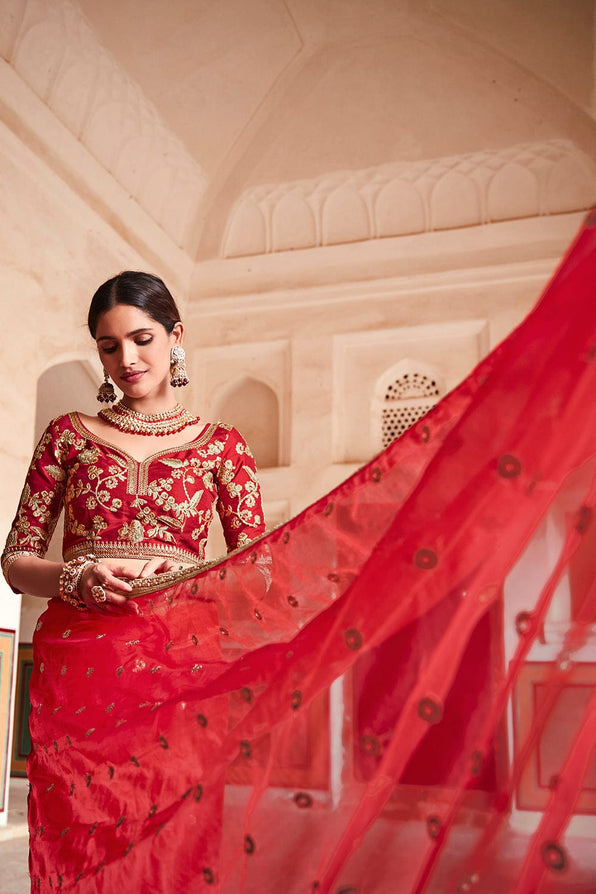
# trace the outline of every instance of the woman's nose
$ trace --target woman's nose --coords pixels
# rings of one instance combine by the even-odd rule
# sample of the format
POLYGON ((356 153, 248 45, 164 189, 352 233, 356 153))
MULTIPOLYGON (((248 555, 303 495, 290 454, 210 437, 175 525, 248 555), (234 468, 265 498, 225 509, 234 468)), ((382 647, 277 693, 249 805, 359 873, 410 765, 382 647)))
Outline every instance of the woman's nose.
POLYGON ((138 358, 136 346, 133 342, 123 342, 121 350, 121 360, 122 366, 126 368, 135 364, 138 358))

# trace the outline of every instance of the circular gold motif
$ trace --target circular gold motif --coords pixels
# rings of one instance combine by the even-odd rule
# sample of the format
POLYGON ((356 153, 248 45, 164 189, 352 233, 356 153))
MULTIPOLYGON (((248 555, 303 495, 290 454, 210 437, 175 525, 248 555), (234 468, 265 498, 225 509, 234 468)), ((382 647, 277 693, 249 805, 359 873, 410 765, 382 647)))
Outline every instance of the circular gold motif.
POLYGON ((502 477, 509 478, 513 478, 519 475, 521 471, 521 462, 515 456, 506 454, 499 458, 498 463, 498 472, 502 477))
POLYGON ((256 846, 254 841, 250 835, 246 835, 244 839, 244 850, 246 854, 252 854, 256 851, 256 846))
POLYGON ((517 614, 515 620, 515 627, 517 632, 520 636, 528 634, 532 625, 532 614, 527 611, 522 611, 517 614))
POLYGON ((203 868, 202 872, 204 882, 209 885, 214 884, 215 879, 213 871, 209 868, 203 868))
POLYGON ((353 650, 357 650, 361 648, 363 640, 362 641, 362 636, 359 631, 354 628, 351 628, 346 631, 344 635, 344 639, 346 644, 349 649, 353 650))
POLYGON ((302 694, 298 689, 292 693, 291 700, 292 710, 296 710, 300 707, 302 700, 302 694))
POLYGON ((297 806, 302 809, 309 808, 311 807, 313 802, 311 797, 308 793, 304 792, 297 792, 294 797, 294 801, 297 806))
POLYGON ((576 529, 579 533, 583 534, 586 530, 591 520, 592 512, 590 508, 586 506, 582 506, 579 511, 578 516, 578 521, 576 525, 576 529))
POLYGON ((376 467, 372 469, 371 474, 371 478, 374 483, 378 483, 381 479, 382 475, 381 469, 377 467, 376 467))
POLYGON ((439 835, 441 830, 442 823, 440 818, 436 815, 432 815, 427 818, 427 830, 429 835, 432 839, 436 839, 439 835))
POLYGON ((426 697, 421 699, 418 705, 418 713, 421 718, 422 719, 430 724, 436 724, 441 721, 443 714, 443 707, 439 700, 436 701, 430 697, 426 697))
POLYGON ((380 745, 376 736, 372 735, 365 735, 361 737, 361 748, 367 755, 376 756, 380 753, 380 745))
POLYGON ((243 700, 249 703, 252 701, 253 695, 252 690, 248 687, 243 687, 241 690, 241 696, 243 700))
POLYGON ((197 715, 197 721, 200 726, 204 728, 208 726, 208 721, 205 715, 200 713, 198 714, 197 715))
POLYGON ((474 776, 479 776, 482 770, 484 758, 482 752, 476 749, 472 754, 471 761, 471 774, 474 776))
POLYGON ((435 567, 438 561, 436 553, 429 549, 419 549, 414 557, 414 561, 415 565, 423 570, 429 570, 435 567))
POLYGON ((244 740, 240 742, 240 753, 243 758, 250 758, 252 755, 252 750, 250 742, 244 740))
POLYGON ((292 595, 289 595, 287 598, 288 603, 293 607, 297 607, 299 604, 298 600, 292 595))
POLYGON ((552 870, 557 872, 561 872, 565 870, 567 866, 567 858, 564 849, 556 842, 546 842, 542 848, 542 854, 543 860, 547 867, 552 870))

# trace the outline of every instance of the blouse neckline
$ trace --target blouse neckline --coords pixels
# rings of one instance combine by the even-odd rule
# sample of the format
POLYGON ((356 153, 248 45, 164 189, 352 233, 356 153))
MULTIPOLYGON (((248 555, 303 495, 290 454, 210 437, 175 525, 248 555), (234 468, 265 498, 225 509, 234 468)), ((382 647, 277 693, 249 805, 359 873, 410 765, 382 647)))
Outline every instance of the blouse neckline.
POLYGON ((91 431, 84 423, 78 411, 72 411, 69 415, 78 433, 93 443, 115 451, 132 463, 139 467, 148 464, 162 456, 181 451, 186 449, 203 445, 210 437, 218 423, 207 423, 198 436, 192 440, 179 445, 163 449, 151 454, 143 459, 138 459, 122 448, 117 446, 91 431))

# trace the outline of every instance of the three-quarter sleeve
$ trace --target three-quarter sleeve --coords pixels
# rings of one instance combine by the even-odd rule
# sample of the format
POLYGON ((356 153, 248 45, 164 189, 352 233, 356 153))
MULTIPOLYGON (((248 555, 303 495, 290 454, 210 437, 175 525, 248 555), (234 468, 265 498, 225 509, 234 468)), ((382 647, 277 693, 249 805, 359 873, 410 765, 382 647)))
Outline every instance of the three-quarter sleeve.
POLYGON ((260 491, 254 458, 247 444, 236 429, 230 428, 217 474, 217 485, 218 491, 217 510, 220 517, 227 546, 229 551, 245 545, 265 532, 265 526, 260 491))
POLYGON ((45 430, 34 452, 22 492, 16 514, 11 527, 1 559, 2 570, 7 581, 15 593, 19 592, 10 584, 9 573, 10 566, 16 558, 26 555, 45 556, 61 510, 66 477, 63 461, 63 448, 55 419, 45 430))

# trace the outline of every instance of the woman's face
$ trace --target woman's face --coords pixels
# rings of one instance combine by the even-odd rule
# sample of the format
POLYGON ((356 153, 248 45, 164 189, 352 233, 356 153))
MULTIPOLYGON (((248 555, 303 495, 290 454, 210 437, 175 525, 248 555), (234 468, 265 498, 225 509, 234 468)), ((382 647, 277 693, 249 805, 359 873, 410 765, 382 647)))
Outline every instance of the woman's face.
POLYGON ((172 346, 181 342, 183 328, 181 323, 176 323, 172 333, 168 334, 163 325, 138 308, 119 303, 100 317, 96 329, 96 341, 100 360, 113 382, 132 400, 171 395, 170 380, 170 351, 172 346))

